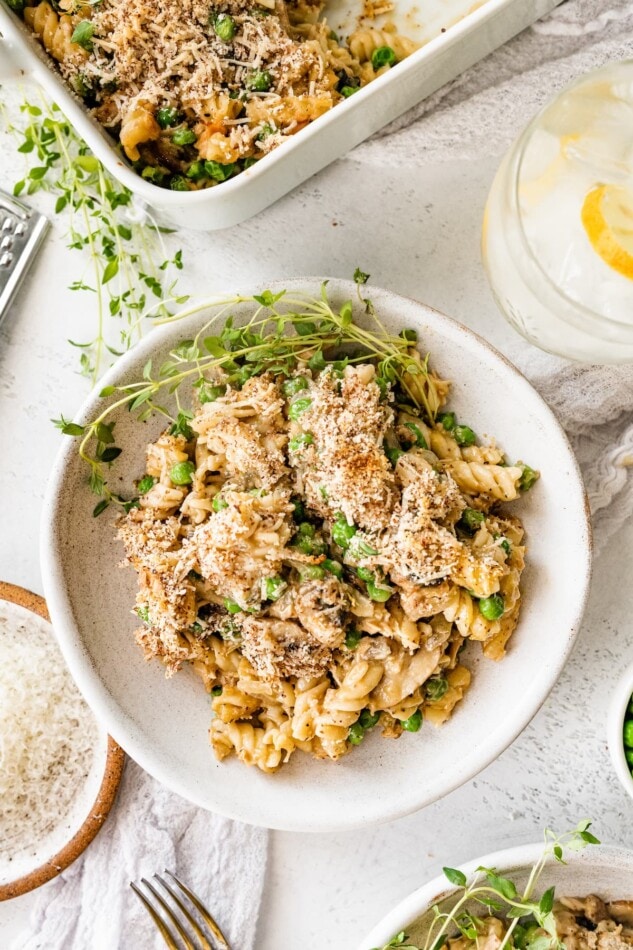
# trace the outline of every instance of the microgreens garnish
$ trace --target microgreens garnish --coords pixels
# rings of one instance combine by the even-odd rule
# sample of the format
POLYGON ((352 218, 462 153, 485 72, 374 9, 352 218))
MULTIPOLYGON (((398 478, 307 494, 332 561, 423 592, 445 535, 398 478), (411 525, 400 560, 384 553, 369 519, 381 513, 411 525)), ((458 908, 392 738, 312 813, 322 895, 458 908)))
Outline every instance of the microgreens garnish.
POLYGON ((167 360, 156 368, 149 359, 139 380, 122 386, 105 386, 100 395, 104 398, 114 397, 93 422, 84 426, 61 418, 54 423, 64 434, 81 437, 78 453, 90 468, 90 487, 102 500, 94 511, 98 515, 110 501, 131 505, 108 488, 106 471, 120 450, 114 444, 113 426, 108 421, 113 412, 124 405, 143 422, 156 411, 171 422, 170 432, 190 440, 194 436, 189 424, 193 413, 181 406, 179 390, 184 382, 196 391, 200 402, 210 401, 224 393, 224 387, 216 385, 218 373, 222 373, 222 381, 238 389, 252 376, 266 372, 286 378, 302 360, 317 371, 331 365, 333 374, 342 366, 372 360, 376 363, 377 380, 387 390, 389 384, 398 385, 431 422, 435 417, 439 402, 435 379, 428 369, 428 358, 422 359, 410 340, 387 333, 376 314, 371 309, 372 329, 364 329, 353 321, 353 303, 347 300, 339 309, 331 306, 324 283, 319 298, 307 294, 265 291, 252 297, 237 296, 199 303, 162 322, 171 322, 205 311, 212 313, 193 339, 182 340, 172 349, 167 360), (245 324, 237 326, 231 311, 235 306, 251 303, 254 312, 245 324), (175 410, 167 409, 163 400, 171 394, 175 399, 175 410))
POLYGON ((484 920, 472 910, 473 905, 479 905, 486 914, 506 919, 509 926, 497 949, 520 946, 520 950, 564 950, 564 945, 559 938, 553 911, 555 896, 555 887, 548 888, 538 899, 534 897, 536 887, 548 860, 552 857, 564 865, 564 850, 576 851, 601 842, 590 832, 591 822, 583 819, 573 831, 558 835, 550 829, 545 829, 543 853, 531 869, 526 885, 520 890, 511 878, 500 875, 495 868, 479 867, 470 881, 461 869, 443 867, 444 877, 462 892, 450 910, 441 910, 437 904, 432 909, 432 918, 423 946, 411 944, 405 932, 401 930, 382 950, 398 947, 402 950, 439 950, 458 933, 477 944, 484 930, 484 920), (523 917, 534 921, 534 927, 525 928, 520 922, 523 917))
MULTIPOLYGON (((13 189, 15 196, 46 190, 55 198, 54 212, 67 216, 69 247, 85 255, 86 264, 68 289, 75 291, 86 291, 95 295, 97 318, 96 332, 85 342, 68 341, 80 350, 80 370, 94 384, 102 372, 108 353, 117 357, 142 336, 144 317, 169 315, 168 304, 183 304, 188 297, 175 295, 175 274, 183 268, 181 251, 167 253, 162 230, 146 212, 133 207, 132 193, 116 181, 91 152, 55 104, 49 104, 43 97, 39 105, 24 100, 20 107, 23 119, 19 125, 6 124, 19 141, 18 151, 27 156, 30 167, 25 177, 16 183, 13 189), (108 315, 116 319, 116 324, 107 320, 108 315)), ((84 20, 78 26, 84 30, 85 43, 89 42, 90 21, 84 20)))

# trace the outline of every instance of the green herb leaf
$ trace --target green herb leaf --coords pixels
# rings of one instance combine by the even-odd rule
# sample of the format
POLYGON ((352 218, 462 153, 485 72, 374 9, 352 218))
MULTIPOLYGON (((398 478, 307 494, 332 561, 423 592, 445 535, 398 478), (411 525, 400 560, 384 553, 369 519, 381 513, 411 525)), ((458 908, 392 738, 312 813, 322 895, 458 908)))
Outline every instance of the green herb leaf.
POLYGON ((80 46, 90 53, 93 49, 93 44, 92 39, 95 27, 93 23, 89 20, 81 20, 77 25, 71 37, 71 42, 80 46))
POLYGON ((461 870, 448 867, 443 867, 443 873, 450 883, 458 887, 465 887, 467 883, 467 879, 465 874, 461 870))

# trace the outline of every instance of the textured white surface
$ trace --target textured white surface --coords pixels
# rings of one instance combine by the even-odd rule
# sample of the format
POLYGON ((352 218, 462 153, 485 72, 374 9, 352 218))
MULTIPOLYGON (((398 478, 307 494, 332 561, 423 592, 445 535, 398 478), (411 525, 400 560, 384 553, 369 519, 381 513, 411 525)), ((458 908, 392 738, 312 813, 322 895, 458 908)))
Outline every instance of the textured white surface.
MULTIPOLYGON (((471 325, 513 359, 538 385, 557 370, 555 407, 560 414, 577 391, 575 369, 530 349, 501 319, 490 296, 479 260, 479 228, 486 194, 503 149, 547 96, 586 69, 633 52, 633 4, 620 0, 579 0, 566 4, 419 108, 423 118, 405 132, 392 129, 320 174, 260 216, 229 233, 182 235, 190 290, 239 288, 240 282, 325 272, 347 278, 357 264, 372 272, 372 282, 422 299, 471 325)), ((378 829, 335 835, 274 834, 257 949, 328 947, 349 950, 374 921, 444 863, 454 864, 490 849, 535 839, 545 821, 559 827, 585 814, 594 817, 601 837, 633 847, 632 804, 613 776, 606 746, 606 713, 614 680, 633 655, 630 584, 633 530, 631 523, 613 533, 597 562, 590 604, 577 648, 548 704, 509 751, 473 782, 417 815, 378 829)), ((48 418, 73 411, 85 394, 85 381, 73 375, 76 355, 64 341, 92 322, 90 303, 62 289, 77 276, 77 265, 57 227, 0 338, 0 420, 4 449, 0 471, 3 520, 0 577, 39 590, 37 535, 44 481, 59 440, 48 418)), ((622 396, 595 371, 583 375, 583 385, 598 387, 589 419, 578 419, 576 441, 583 457, 602 460, 610 449, 623 445, 633 397, 629 375, 628 416, 620 413, 622 396), (607 427, 586 426, 597 421, 598 404, 607 427)), ((34 899, 27 896, 0 908, 2 943, 31 931, 26 918, 34 899)), ((23 168, 8 142, 0 138, 0 178, 11 182, 23 168)), ((631 508, 625 491, 619 489, 606 510, 619 524, 631 508)), ((626 472, 611 468, 608 483, 627 478, 626 472)), ((600 500, 607 480, 596 476, 595 491, 600 500)))

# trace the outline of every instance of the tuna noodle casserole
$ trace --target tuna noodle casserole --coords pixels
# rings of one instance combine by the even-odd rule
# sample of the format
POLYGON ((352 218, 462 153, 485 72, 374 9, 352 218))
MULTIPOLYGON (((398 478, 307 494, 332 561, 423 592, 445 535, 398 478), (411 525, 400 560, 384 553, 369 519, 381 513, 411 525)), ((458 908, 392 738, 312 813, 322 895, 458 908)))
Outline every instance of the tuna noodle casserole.
MULTIPOLYGON (((159 657, 170 676, 189 661, 212 695, 211 745, 219 760, 233 754, 268 773, 277 769, 297 751, 337 760, 377 725, 388 739, 419 731, 424 718, 435 726, 445 722, 468 689, 472 676, 460 655, 467 640, 478 641, 486 657, 500 661, 518 621, 524 553, 522 524, 501 506, 529 488, 538 476, 528 465, 509 463, 495 443, 481 444, 472 430, 443 409, 450 384, 429 373, 388 380, 370 356, 326 360, 321 351, 304 350, 288 372, 276 366, 255 375, 215 370, 213 378, 197 380, 196 405, 148 447, 145 473, 137 484, 138 499, 118 524, 129 562, 138 573, 137 613, 144 623, 136 636, 147 658, 159 657), (425 413, 410 396, 422 378, 428 390, 425 413)), ((400 340, 412 368, 425 366, 414 344, 400 340)))
MULTIPOLYGON (((7 0, 8 5, 18 12, 54 60, 64 78, 97 118, 120 142, 125 153, 145 179, 178 191, 196 190, 222 182, 246 168, 414 51, 418 44, 397 34, 392 23, 378 29, 370 22, 343 41, 319 17, 323 4, 318 0, 221 0, 162 0, 159 5, 143 0, 7 0)), ((386 13, 394 9, 393 0, 366 1, 365 14, 386 13)))

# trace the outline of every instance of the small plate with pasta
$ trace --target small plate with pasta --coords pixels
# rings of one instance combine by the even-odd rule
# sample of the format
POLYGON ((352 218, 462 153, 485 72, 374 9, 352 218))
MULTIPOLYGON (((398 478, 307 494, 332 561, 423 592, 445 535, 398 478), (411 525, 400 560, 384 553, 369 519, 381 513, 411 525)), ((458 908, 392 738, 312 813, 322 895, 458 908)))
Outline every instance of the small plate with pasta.
POLYGON ((452 320, 414 301, 369 288, 358 270, 355 283, 305 280, 201 303, 170 321, 118 362, 73 422, 59 422, 67 436, 51 478, 43 537, 44 587, 64 654, 83 692, 119 743, 153 775, 203 807, 254 823, 295 830, 336 829, 395 818, 429 803, 464 782, 499 755, 538 710, 565 662, 581 618, 590 573, 590 543, 583 487, 570 446, 549 409, 521 375, 486 343, 452 320))

